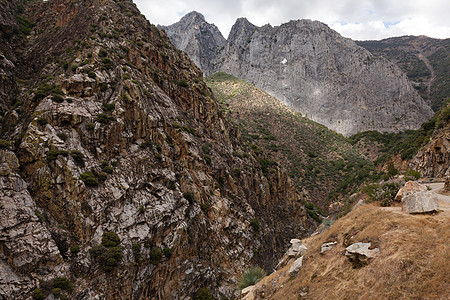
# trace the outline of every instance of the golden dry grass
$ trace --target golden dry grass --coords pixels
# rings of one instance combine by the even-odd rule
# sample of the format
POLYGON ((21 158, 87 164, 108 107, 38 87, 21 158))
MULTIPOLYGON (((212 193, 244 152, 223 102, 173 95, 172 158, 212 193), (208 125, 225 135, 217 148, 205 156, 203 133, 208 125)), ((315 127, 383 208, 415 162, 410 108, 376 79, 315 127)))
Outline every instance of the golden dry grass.
POLYGON ((304 244, 309 248, 304 260, 304 264, 297 276, 290 278, 288 274, 289 266, 263 279, 258 285, 257 299, 328 299, 450 299, 450 227, 448 215, 444 214, 430 215, 406 215, 368 205, 363 205, 333 224, 329 230, 319 235, 304 240, 304 244), (346 245, 360 241, 372 241, 380 248, 381 254, 365 267, 355 269, 344 255, 346 245), (320 247, 324 242, 336 240, 339 244, 324 254, 320 254, 320 247), (305 297, 299 297, 301 291, 308 291, 305 297))

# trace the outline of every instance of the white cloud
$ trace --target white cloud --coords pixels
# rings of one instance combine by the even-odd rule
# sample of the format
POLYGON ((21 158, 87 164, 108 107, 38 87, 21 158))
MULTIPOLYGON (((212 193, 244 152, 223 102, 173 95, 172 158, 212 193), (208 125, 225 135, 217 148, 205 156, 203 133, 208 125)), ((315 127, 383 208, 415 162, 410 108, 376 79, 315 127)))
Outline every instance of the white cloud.
POLYGON ((403 35, 425 35, 437 38, 450 38, 450 19, 448 15, 450 8, 450 1, 446 0, 314 0, 245 0, 241 1, 235 0, 195 0, 191 1, 181 0, 134 0, 142 12, 154 24, 169 25, 176 22, 186 13, 195 10, 203 14, 209 23, 215 23, 226 37, 235 21, 239 17, 245 17, 259 27, 265 24, 278 25, 293 19, 310 19, 322 21, 343 35, 355 39, 378 39, 403 35))

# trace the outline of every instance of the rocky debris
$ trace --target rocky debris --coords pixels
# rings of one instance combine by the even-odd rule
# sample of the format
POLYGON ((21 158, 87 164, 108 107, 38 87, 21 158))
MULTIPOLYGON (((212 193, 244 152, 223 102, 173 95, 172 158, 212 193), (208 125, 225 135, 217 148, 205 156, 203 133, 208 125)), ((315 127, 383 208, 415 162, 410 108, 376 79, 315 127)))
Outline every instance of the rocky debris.
POLYGON ((380 252, 379 248, 371 248, 371 243, 369 242, 367 243, 359 242, 351 245, 346 248, 345 255, 348 257, 355 267, 358 267, 363 266, 369 263, 370 259, 372 259, 376 257, 380 254, 380 252))
POLYGON ((404 196, 402 202, 402 208, 403 212, 408 213, 424 213, 431 212, 439 210, 439 205, 437 195, 432 191, 420 191, 418 192, 409 194, 404 196))
MULTIPOLYGON (((393 63, 382 57, 375 57, 367 50, 356 45, 352 40, 344 38, 324 24, 317 21, 303 20, 292 21, 275 27, 268 25, 257 27, 244 18, 239 18, 231 29, 230 35, 223 49, 209 59, 214 61, 213 67, 203 70, 207 75, 213 71, 222 71, 251 82, 290 107, 311 119, 347 136, 359 132, 370 130, 377 130, 383 132, 397 132, 408 129, 416 129, 431 117, 433 112, 412 86, 405 74, 393 63)), ((180 32, 190 32, 190 27, 181 29, 177 27, 180 32)), ((196 52, 186 52, 195 57, 196 52)), ((184 47, 176 43, 176 47, 184 47)))
POLYGON ((298 273, 303 264, 303 256, 299 257, 301 258, 296 259, 292 265, 289 270, 289 275, 292 276, 293 276, 298 273))
POLYGON ((426 186, 422 185, 415 181, 409 181, 405 183, 405 184, 397 193, 394 199, 394 201, 401 202, 405 196, 415 193, 423 191, 427 191, 427 190, 426 186))
POLYGON ((337 243, 335 240, 334 242, 330 242, 322 244, 321 247, 321 254, 330 250, 336 245, 337 245, 337 243))
POLYGON ((291 239, 290 243, 292 245, 287 251, 279 262, 275 268, 277 270, 289 264, 294 259, 304 255, 307 251, 308 248, 304 245, 303 245, 301 240, 297 239, 291 239))
POLYGON ((444 192, 450 192, 450 177, 446 177, 444 185, 444 192))

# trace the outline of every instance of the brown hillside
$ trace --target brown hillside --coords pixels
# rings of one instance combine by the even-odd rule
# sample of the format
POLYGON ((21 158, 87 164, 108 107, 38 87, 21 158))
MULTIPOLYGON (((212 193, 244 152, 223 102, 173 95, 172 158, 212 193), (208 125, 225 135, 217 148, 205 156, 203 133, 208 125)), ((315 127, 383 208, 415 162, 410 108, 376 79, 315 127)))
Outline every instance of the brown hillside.
POLYGON ((328 231, 302 241, 309 249, 304 257, 303 265, 298 274, 291 279, 288 273, 290 265, 263 279, 257 286, 257 299, 279 299, 450 299, 450 248, 448 243, 450 236, 449 211, 441 212, 436 215, 407 215, 400 212, 398 208, 381 208, 370 205, 363 205, 333 224, 328 231), (363 241, 371 241, 382 253, 366 266, 355 269, 344 254, 346 245, 363 241), (337 246, 321 255, 320 248, 322 244, 331 241, 338 241, 337 246))

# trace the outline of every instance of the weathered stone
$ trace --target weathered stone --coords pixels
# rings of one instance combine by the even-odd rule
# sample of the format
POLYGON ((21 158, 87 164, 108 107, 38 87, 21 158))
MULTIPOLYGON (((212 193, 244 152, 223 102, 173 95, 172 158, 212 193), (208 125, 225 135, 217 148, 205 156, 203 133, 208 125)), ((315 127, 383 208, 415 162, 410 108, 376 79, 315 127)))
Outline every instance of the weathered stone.
POLYGON ((439 205, 437 196, 434 192, 430 191, 421 191, 406 195, 403 197, 402 206, 402 210, 406 213, 423 213, 437 211, 439 210, 439 205))
POLYGON ((398 202, 401 202, 405 196, 422 191, 426 191, 427 190, 426 186, 422 185, 415 181, 409 181, 405 183, 405 184, 398 192, 395 197, 394 200, 398 202))
POLYGON ((299 271, 302 266, 303 262, 303 256, 299 257, 301 258, 296 259, 289 270, 289 274, 290 276, 294 276, 299 271))
POLYGON ((358 242, 347 247, 346 250, 345 255, 348 257, 355 267, 360 267, 369 263, 370 259, 372 259, 376 257, 380 254, 380 250, 377 248, 370 249, 371 247, 371 243, 366 243, 358 242))
POLYGON ((331 250, 336 244, 337 246, 337 242, 328 242, 330 243, 326 243, 322 244, 321 249, 321 254, 322 254, 327 251, 331 250))

